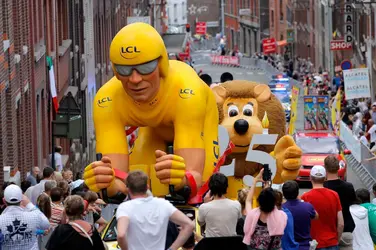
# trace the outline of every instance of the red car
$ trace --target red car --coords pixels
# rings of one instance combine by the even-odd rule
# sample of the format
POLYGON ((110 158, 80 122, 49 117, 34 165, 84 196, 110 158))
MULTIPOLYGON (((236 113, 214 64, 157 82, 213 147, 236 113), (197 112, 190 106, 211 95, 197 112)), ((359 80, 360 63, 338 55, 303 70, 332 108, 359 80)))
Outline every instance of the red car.
POLYGON ((302 182, 306 181, 310 181, 310 171, 314 165, 319 165, 324 166, 324 159, 329 155, 337 155, 340 162, 340 169, 338 173, 339 177, 343 180, 347 179, 346 178, 346 161, 343 154, 348 154, 351 152, 347 150, 342 153, 338 137, 331 133, 321 132, 314 132, 304 133, 300 132, 295 134, 294 137, 296 144, 301 148, 303 152, 302 161, 302 165, 300 169, 299 174, 296 180, 302 182))

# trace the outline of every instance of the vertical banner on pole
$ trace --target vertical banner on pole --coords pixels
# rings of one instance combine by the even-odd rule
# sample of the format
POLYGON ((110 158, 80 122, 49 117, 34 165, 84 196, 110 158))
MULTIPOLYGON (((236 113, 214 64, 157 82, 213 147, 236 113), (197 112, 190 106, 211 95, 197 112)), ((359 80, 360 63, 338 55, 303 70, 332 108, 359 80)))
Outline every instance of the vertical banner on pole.
POLYGON ((340 126, 339 126, 341 110, 341 95, 340 91, 337 91, 337 93, 331 105, 331 126, 334 133, 338 136, 340 135, 340 126))
POLYGON ((327 96, 318 96, 317 99, 317 114, 318 122, 317 126, 318 130, 328 130, 329 128, 329 97, 327 96))
POLYGON ((317 130, 317 97, 315 96, 305 96, 304 99, 304 119, 305 117, 304 125, 304 129, 307 130, 317 130))
POLYGON ((294 85, 292 89, 291 104, 291 115, 289 127, 289 134, 292 135, 294 134, 295 130, 295 125, 297 117, 297 108, 299 93, 299 88, 295 86, 294 85))

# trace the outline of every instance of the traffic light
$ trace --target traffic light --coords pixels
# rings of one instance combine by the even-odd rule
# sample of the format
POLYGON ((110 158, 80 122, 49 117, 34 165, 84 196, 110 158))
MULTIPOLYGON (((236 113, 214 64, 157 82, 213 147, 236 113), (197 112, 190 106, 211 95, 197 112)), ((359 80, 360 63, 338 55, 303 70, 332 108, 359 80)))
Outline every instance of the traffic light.
POLYGON ((189 33, 190 31, 190 24, 186 24, 186 32, 189 33))

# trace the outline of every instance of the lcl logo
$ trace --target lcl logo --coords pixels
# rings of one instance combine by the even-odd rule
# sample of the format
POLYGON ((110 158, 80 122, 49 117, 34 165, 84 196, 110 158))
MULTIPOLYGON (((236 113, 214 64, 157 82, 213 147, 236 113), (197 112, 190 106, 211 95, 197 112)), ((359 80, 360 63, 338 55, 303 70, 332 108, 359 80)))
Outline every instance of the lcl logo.
POLYGON ((102 108, 104 108, 108 107, 108 102, 112 102, 112 99, 110 97, 107 97, 103 98, 99 100, 98 99, 97 105, 102 108))
POLYGON ((192 89, 180 89, 179 96, 183 99, 188 99, 194 95, 194 93, 192 89))
POLYGON ((125 47, 121 47, 120 52, 120 54, 123 58, 128 59, 132 59, 138 56, 141 52, 136 46, 129 46, 125 47))

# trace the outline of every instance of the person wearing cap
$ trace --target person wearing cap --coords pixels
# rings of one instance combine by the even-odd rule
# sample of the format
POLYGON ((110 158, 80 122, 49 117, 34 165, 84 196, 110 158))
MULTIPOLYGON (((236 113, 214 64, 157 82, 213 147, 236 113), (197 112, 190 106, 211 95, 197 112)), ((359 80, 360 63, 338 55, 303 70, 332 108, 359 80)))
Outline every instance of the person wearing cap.
POLYGON ((107 196, 113 199, 124 200, 127 190, 124 182, 130 169, 141 169, 149 175, 151 187, 155 196, 163 197, 169 193, 169 185, 174 186, 174 190, 190 190, 190 198, 195 197, 204 180, 209 177, 218 157, 217 153, 219 149, 217 141, 218 133, 218 113, 216 101, 213 93, 190 66, 183 62, 168 59, 167 50, 159 33, 151 25, 144 23, 132 23, 121 29, 115 36, 110 46, 110 59, 115 76, 106 83, 96 94, 93 115, 94 124, 96 135, 96 150, 103 155, 101 160, 90 163, 85 169, 84 174, 85 183, 89 189, 95 192, 106 190, 107 196), (135 128, 140 127, 138 137, 133 149, 129 153, 125 127, 129 126, 135 128), (165 151, 171 141, 174 145, 174 153, 167 155, 165 151))
POLYGON ((316 164, 311 170, 310 175, 312 185, 312 189, 301 196, 302 201, 311 203, 320 217, 316 220, 312 220, 311 229, 311 235, 312 239, 317 241, 318 243, 317 249, 334 250, 338 250, 338 246, 344 227, 344 221, 342 212, 342 208, 338 194, 336 192, 324 187, 324 183, 326 178, 326 171, 324 167, 316 164))
POLYGON ((344 228, 342 236, 339 245, 339 249, 345 250, 348 249, 352 249, 353 236, 353 232, 355 228, 355 223, 353 217, 350 212, 350 206, 354 204, 357 200, 355 190, 352 184, 348 182, 341 180, 338 176, 338 172, 340 168, 340 163, 336 155, 330 155, 325 158, 324 163, 327 174, 327 178, 323 186, 334 191, 338 194, 340 199, 344 221, 344 228))
POLYGON ((4 191, 4 201, 7 207, 0 216, 0 227, 1 231, 4 236, 4 241, 2 245, 2 250, 38 250, 37 236, 35 237, 37 230, 45 230, 49 229, 50 225, 49 221, 45 215, 31 203, 27 197, 23 195, 20 187, 12 184, 7 187, 4 191))

